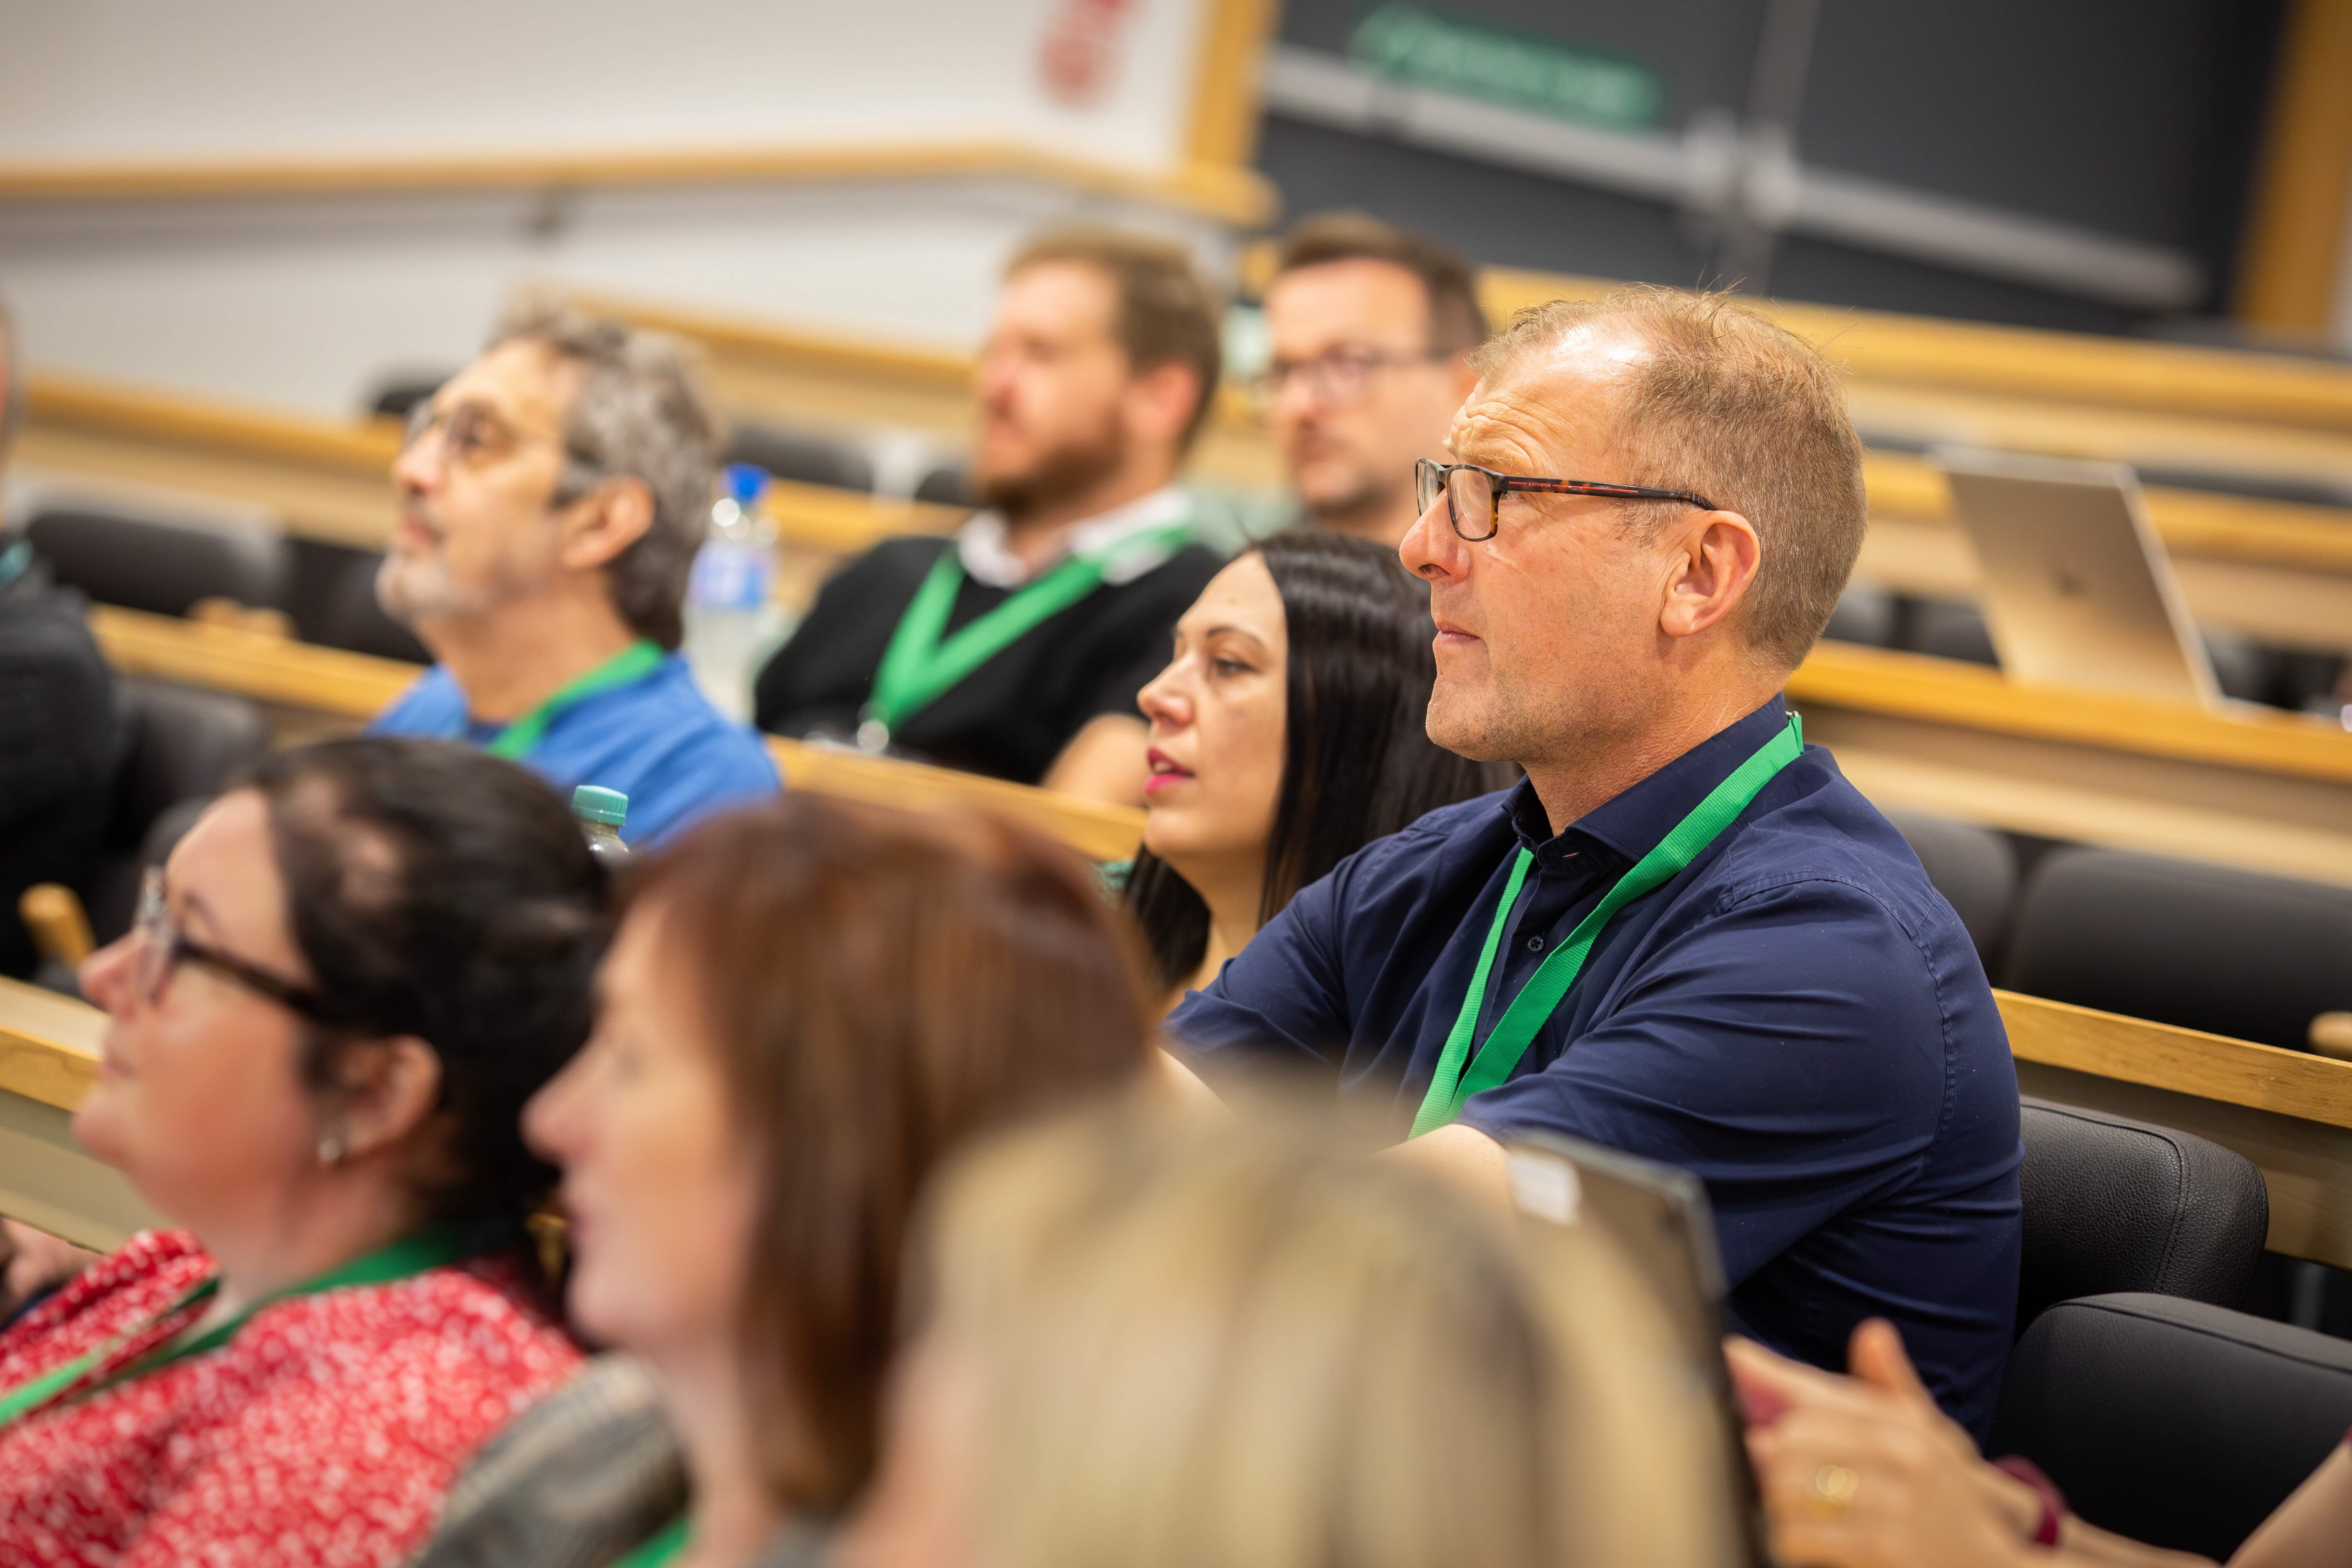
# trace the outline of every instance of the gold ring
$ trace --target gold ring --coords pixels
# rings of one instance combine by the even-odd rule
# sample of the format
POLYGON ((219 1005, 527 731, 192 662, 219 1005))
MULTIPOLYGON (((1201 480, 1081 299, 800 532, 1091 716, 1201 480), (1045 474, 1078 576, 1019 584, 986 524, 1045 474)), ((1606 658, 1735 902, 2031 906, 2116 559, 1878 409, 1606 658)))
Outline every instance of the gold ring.
POLYGON ((1814 1472, 1811 1480, 1807 1502, 1810 1510, 1822 1518, 1837 1517, 1850 1510, 1858 1491, 1861 1479, 1855 1470, 1838 1464, 1824 1464, 1814 1472))

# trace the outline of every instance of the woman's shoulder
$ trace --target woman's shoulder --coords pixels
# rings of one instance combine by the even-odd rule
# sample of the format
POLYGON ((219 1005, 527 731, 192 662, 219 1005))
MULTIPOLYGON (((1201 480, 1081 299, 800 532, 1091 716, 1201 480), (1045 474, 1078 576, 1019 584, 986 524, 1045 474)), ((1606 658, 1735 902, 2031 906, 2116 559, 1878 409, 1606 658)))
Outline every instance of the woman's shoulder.
POLYGON ((9 1386, 27 1373, 24 1363, 58 1353, 76 1353, 135 1328, 202 1282, 214 1269, 211 1258, 187 1232, 147 1230, 137 1233, 124 1246, 97 1261, 0 1331, 0 1389, 9 1386))
POLYGON ((416 1392, 431 1402, 470 1400, 493 1393, 532 1398, 572 1374, 583 1359, 578 1347, 534 1298, 517 1266, 504 1260, 478 1260, 433 1268, 401 1279, 290 1298, 257 1313, 239 1342, 249 1341, 256 1356, 304 1379, 390 1385, 413 1372, 416 1392))

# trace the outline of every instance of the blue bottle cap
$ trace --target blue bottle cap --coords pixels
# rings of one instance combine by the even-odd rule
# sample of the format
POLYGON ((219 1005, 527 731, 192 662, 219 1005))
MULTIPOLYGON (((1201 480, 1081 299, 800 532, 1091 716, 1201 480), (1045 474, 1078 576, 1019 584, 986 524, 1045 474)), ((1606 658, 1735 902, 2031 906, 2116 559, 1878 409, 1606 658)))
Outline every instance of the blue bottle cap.
POLYGON ((728 493, 747 511, 759 500, 770 479, 765 470, 757 465, 745 463, 727 465, 725 472, 728 493))
POLYGON ((576 787, 572 796, 572 810, 576 817, 608 824, 617 828, 625 823, 629 798, 621 792, 599 786, 583 784, 576 787))

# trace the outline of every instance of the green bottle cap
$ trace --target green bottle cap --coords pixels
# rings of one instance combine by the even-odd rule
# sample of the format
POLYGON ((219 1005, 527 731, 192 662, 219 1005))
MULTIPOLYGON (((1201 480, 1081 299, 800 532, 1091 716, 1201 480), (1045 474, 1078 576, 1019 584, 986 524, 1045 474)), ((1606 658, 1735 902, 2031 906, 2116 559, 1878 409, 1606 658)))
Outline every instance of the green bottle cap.
POLYGON ((625 821, 629 799, 624 793, 607 788, 584 784, 575 787, 572 797, 572 808, 574 816, 581 818, 608 824, 618 828, 625 821))

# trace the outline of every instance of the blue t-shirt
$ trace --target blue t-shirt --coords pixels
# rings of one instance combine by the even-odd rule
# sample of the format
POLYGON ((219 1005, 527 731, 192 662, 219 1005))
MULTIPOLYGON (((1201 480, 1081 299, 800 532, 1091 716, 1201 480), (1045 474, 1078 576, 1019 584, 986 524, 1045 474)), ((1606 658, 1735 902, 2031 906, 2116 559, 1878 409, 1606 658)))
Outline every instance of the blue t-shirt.
MULTIPOLYGON (((773 795, 781 786, 767 750, 749 727, 728 720, 700 693, 682 656, 672 654, 639 681, 598 692, 560 710, 523 762, 566 795, 583 783, 615 789, 629 796, 623 837, 631 844, 656 844, 709 812, 773 795)), ((506 726, 471 721, 463 693, 445 667, 435 666, 370 724, 370 732, 450 740, 486 747, 506 726)))
MULTIPOLYGON (((1714 1208, 1736 1325, 1787 1353, 1843 1371, 1847 1335, 1866 1316, 1891 1318, 1938 1401, 1981 1438, 1988 1433, 2012 1330, 2021 1254, 2019 1093, 2003 1026, 1972 942, 1900 836, 1814 745, 1788 765, 1686 870, 1620 912, 1596 940, 1580 981, 1541 1029, 1510 1079, 1467 1100, 1460 1121, 1500 1140, 1526 1128, 1559 1131, 1687 1169, 1704 1179, 1714 1208)), ((1530 785, 1439 810, 1361 850, 1300 894, 1169 1022, 1207 1078, 1238 1060, 1300 1062, 1407 1127, 1424 1096, 1520 847, 1535 854, 1479 1019, 1479 1041, 1546 956, 1623 872, 1788 721, 1779 698, 1555 835, 1530 785)))

